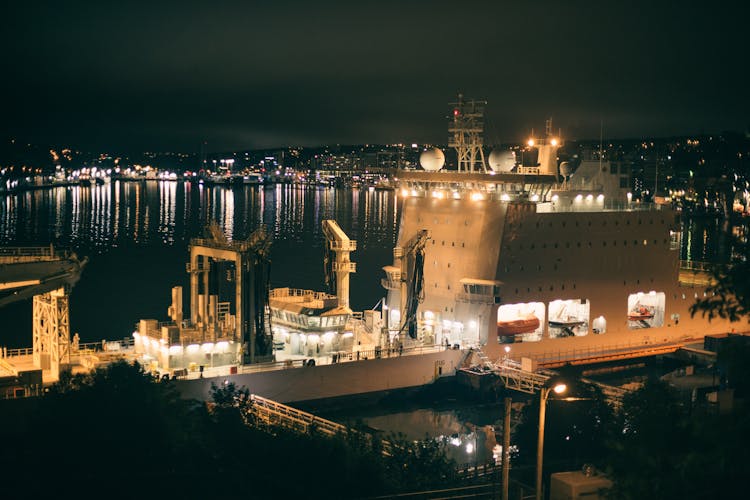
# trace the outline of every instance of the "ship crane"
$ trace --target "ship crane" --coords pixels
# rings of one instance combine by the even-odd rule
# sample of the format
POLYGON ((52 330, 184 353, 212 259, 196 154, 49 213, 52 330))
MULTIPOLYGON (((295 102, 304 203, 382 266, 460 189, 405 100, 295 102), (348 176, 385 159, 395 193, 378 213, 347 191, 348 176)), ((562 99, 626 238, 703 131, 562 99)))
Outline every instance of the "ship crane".
MULTIPOLYGON (((250 363, 261 362, 271 355, 271 332, 269 299, 270 267, 269 252, 272 241, 264 226, 260 226, 244 241, 229 241, 218 226, 214 225, 208 227, 209 238, 192 239, 190 246, 190 261, 187 267, 190 277, 190 321, 182 322, 182 287, 173 288, 172 306, 168 309, 172 321, 181 326, 180 335, 185 334, 187 339, 195 329, 203 340, 216 342, 225 338, 246 345, 250 363), (234 283, 221 300, 221 294, 216 281, 223 281, 226 272, 226 282, 234 283)), ((237 351, 237 362, 244 363, 243 353, 237 351)))
POLYGON ((394 248, 394 256, 400 260, 401 278, 401 284, 400 303, 402 323, 398 333, 406 331, 411 339, 416 339, 418 335, 417 320, 417 308, 424 298, 424 247, 430 238, 427 229, 422 229, 402 247, 394 248))
POLYGON ((356 272, 356 264, 350 261, 350 252, 356 251, 356 241, 350 240, 335 220, 322 220, 322 226, 323 232, 326 238, 324 262, 326 284, 331 292, 337 296, 339 308, 351 313, 349 298, 349 274, 356 272))

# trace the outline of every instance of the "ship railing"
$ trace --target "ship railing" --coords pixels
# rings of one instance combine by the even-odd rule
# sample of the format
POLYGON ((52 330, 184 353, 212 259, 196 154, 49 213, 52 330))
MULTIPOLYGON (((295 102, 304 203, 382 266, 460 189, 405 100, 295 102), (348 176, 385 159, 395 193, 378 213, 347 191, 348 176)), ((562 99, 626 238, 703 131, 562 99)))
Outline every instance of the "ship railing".
POLYGON ((356 272, 356 263, 352 262, 334 262, 332 265, 334 271, 341 272, 347 272, 347 271, 352 273, 356 272))
POLYGON ((395 357, 440 352, 448 349, 443 345, 436 345, 432 346, 421 346, 408 348, 388 347, 377 347, 373 349, 352 351, 336 352, 336 362, 342 362, 357 361, 395 357))
POLYGON ((345 242, 334 241, 330 242, 330 249, 334 251, 356 251, 357 247, 357 240, 349 240, 345 242))
POLYGON ((33 354, 33 347, 28 347, 24 348, 4 348, 0 350, 0 354, 5 358, 17 357, 22 356, 29 356, 33 354))
MULTIPOLYGON (((83 353, 105 351, 112 351, 129 350, 134 348, 134 337, 126 337, 120 340, 106 340, 95 342, 77 343, 71 340, 71 353, 83 353)), ((33 347, 27 347, 23 348, 0 348, 0 359, 5 358, 9 358, 33 355, 34 350, 33 347)))
POLYGON ((240 373, 254 373, 270 371, 274 371, 282 369, 299 368, 306 366, 306 359, 287 359, 289 360, 267 363, 260 363, 256 364, 242 365, 239 370, 240 373))
POLYGON ((617 212, 640 211, 658 211, 663 209, 663 205, 652 203, 643 203, 609 200, 605 200, 603 203, 594 201, 589 202, 585 201, 566 203, 561 201, 553 202, 541 202, 536 204, 536 209, 537 213, 549 213, 554 212, 558 213, 577 212, 617 212))
POLYGON ((0 247, 0 263, 12 263, 31 262, 59 260, 70 257, 70 252, 65 250, 57 250, 51 245, 43 247, 0 247))
POLYGON ((290 298, 299 298, 304 300, 302 301, 311 301, 316 300, 320 301, 328 299, 333 299, 337 296, 322 292, 310 290, 290 288, 288 287, 284 287, 280 288, 276 288, 269 291, 269 298, 279 299, 290 298))

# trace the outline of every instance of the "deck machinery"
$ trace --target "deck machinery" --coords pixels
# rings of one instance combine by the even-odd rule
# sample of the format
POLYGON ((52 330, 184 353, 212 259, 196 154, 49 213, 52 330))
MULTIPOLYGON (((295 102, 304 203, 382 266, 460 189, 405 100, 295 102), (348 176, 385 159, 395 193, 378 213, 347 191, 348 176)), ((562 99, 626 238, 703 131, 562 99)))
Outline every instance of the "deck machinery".
POLYGON ((172 303, 168 310, 170 321, 160 323, 155 320, 145 319, 140 321, 138 331, 134 336, 136 352, 149 362, 151 368, 165 371, 263 362, 272 360, 270 318, 268 302, 270 265, 269 256, 270 239, 263 227, 253 232, 247 240, 229 242, 217 226, 209 227, 210 237, 190 240, 190 262, 186 265, 190 278, 190 318, 184 318, 182 286, 172 288, 172 303))

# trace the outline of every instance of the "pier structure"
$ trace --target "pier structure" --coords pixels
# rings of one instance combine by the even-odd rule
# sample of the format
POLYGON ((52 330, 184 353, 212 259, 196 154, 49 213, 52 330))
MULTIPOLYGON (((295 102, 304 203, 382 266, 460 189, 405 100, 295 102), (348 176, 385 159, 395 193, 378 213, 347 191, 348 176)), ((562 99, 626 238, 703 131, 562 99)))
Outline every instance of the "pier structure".
POLYGON ((79 260, 74 253, 64 250, 58 250, 51 245, 42 247, 12 247, 0 248, 0 306, 33 297, 32 318, 32 341, 31 358, 29 363, 28 355, 10 358, 4 355, 2 366, 11 376, 27 382, 32 379, 40 382, 53 382, 58 380, 61 368, 71 363, 71 341, 69 317, 69 295, 73 285, 78 281, 87 259, 79 260), (29 377, 28 372, 38 371, 38 375, 29 377))

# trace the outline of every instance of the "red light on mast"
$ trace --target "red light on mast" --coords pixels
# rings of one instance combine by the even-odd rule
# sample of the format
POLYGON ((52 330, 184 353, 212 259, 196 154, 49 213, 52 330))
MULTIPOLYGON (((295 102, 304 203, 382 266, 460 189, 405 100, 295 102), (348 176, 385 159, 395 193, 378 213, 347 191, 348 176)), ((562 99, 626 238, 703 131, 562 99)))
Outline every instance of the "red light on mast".
POLYGON ((459 111, 458 109, 454 109, 453 114, 454 116, 458 116, 460 112, 459 111))

